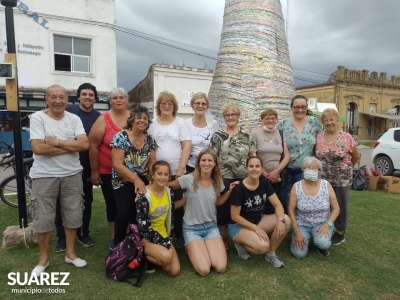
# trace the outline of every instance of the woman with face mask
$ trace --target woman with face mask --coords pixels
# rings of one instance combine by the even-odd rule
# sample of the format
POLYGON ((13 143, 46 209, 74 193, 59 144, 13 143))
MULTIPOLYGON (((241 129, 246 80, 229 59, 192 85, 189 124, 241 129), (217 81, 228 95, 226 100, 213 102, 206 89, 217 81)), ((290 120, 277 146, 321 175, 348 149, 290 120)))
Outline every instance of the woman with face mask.
POLYGON ((303 258, 307 256, 310 238, 312 237, 315 245, 322 256, 329 256, 328 249, 332 246, 331 238, 334 227, 334 223, 339 214, 340 209, 336 197, 334 190, 329 182, 320 178, 320 173, 322 169, 322 164, 316 157, 307 157, 303 159, 302 167, 304 179, 295 183, 291 190, 288 210, 292 225, 292 238, 290 252, 297 258, 303 258))
MULTIPOLYGON (((251 133, 251 137, 255 144, 257 150, 256 155, 262 159, 263 163, 262 175, 269 181, 283 206, 285 212, 287 215, 287 192, 285 193, 282 188, 284 185, 285 176, 282 172, 285 168, 289 161, 290 157, 283 131, 277 129, 276 127, 278 119, 278 113, 273 109, 267 109, 261 113, 261 119, 262 127, 252 131, 251 133)), ((264 213, 268 214, 273 213, 267 211, 264 213)))

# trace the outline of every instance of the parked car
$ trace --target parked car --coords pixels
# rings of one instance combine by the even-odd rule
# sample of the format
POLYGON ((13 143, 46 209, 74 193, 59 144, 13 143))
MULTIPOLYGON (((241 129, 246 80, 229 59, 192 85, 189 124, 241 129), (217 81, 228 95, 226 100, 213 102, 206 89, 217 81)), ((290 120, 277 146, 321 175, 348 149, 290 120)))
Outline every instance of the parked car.
POLYGON ((375 166, 375 168, 381 175, 388 176, 392 175, 396 170, 400 170, 400 127, 395 128, 391 128, 386 131, 382 135, 374 144, 374 148, 372 152, 371 158, 375 166))

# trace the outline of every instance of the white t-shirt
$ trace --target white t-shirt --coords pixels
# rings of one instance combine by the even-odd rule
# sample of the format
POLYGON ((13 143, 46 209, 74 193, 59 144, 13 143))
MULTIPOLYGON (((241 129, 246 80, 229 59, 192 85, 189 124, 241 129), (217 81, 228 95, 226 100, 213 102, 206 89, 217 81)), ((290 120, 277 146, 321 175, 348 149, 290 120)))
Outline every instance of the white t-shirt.
MULTIPOLYGON (((38 139, 43 140, 47 137, 54 137, 63 140, 73 140, 80 135, 86 135, 82 122, 77 115, 64 111, 64 117, 60 120, 56 120, 48 116, 42 111, 38 111, 31 115, 30 122, 30 140, 38 139)), ((79 151, 56 155, 39 155, 33 154, 34 161, 31 169, 30 170, 30 176, 33 178, 60 177, 64 177, 74 175, 81 171, 82 167, 79 160, 79 151)))
POLYGON ((153 120, 149 128, 148 133, 153 137, 157 144, 156 151, 156 160, 162 160, 166 161, 170 164, 171 170, 171 175, 176 175, 177 170, 180 162, 182 153, 182 149, 181 142, 183 141, 190 140, 190 134, 188 129, 184 121, 185 120, 181 118, 177 117, 171 124, 167 125, 162 125, 158 123, 156 119, 153 120))
POLYGON ((213 120, 213 125, 211 129, 207 126, 200 128, 193 125, 192 118, 184 120, 189 130, 191 136, 192 146, 190 156, 187 165, 188 165, 194 168, 195 166, 198 155, 203 148, 208 148, 211 140, 212 135, 220 128, 216 120, 213 120))

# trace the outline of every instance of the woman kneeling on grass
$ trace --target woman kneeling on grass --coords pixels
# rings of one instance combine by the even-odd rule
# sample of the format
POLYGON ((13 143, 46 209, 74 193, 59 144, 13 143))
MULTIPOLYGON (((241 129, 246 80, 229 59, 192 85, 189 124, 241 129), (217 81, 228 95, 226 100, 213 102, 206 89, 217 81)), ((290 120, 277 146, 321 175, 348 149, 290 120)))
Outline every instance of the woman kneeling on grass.
POLYGON ((318 248, 318 252, 323 256, 329 256, 328 250, 331 246, 331 238, 334 227, 334 223, 340 211, 334 190, 329 182, 320 178, 320 172, 322 169, 322 164, 316 157, 305 157, 302 163, 304 179, 295 183, 291 190, 288 210, 293 228, 290 252, 297 258, 303 258, 307 256, 309 243, 311 236, 313 237, 315 246, 318 248))
MULTIPOLYGON (((201 151, 197 158, 194 172, 183 176, 172 182, 168 185, 173 189, 180 188, 186 189, 186 207, 183 219, 183 233, 187 252, 190 260, 196 272, 203 276, 209 275, 211 267, 218 273, 222 273, 226 270, 227 260, 227 256, 224 244, 217 225, 216 207, 225 203, 230 195, 233 188, 238 182, 231 183, 227 192, 221 196, 220 193, 224 190, 224 186, 218 163, 217 156, 213 150, 206 148, 201 151)), ((184 204, 184 200, 175 203, 180 206, 184 204)))
POLYGON ((248 176, 238 185, 233 190, 230 198, 231 210, 231 222, 228 226, 228 231, 234 242, 240 258, 245 259, 251 258, 248 252, 256 255, 265 254, 265 260, 277 268, 284 267, 283 262, 276 256, 275 252, 287 234, 291 223, 289 217, 285 215, 283 207, 269 181, 264 178, 260 178, 263 169, 263 165, 261 159, 257 157, 249 157, 246 162, 246 169, 248 176), (267 215, 262 215, 266 205, 272 205, 275 210, 275 214, 267 215))
POLYGON ((171 198, 170 189, 166 186, 170 177, 170 167, 168 163, 164 161, 158 161, 153 164, 151 172, 151 183, 148 187, 146 194, 142 194, 136 199, 137 219, 140 233, 144 238, 146 259, 151 263, 162 267, 167 274, 171 276, 177 276, 180 272, 180 263, 175 249, 171 242, 170 233, 171 229, 172 215, 171 198))

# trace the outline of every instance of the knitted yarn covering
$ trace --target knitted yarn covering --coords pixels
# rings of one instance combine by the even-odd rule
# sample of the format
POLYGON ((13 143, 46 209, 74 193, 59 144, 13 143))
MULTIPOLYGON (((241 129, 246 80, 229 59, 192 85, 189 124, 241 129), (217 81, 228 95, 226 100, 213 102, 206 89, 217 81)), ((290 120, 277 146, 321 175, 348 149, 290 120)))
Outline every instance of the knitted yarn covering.
POLYGON ((226 0, 218 59, 209 93, 210 111, 221 126, 224 124, 222 110, 229 104, 237 104, 241 111, 240 126, 247 129, 251 129, 260 126, 260 113, 268 107, 277 110, 280 119, 289 115, 291 97, 295 96, 295 90, 282 13, 280 0, 226 0))

